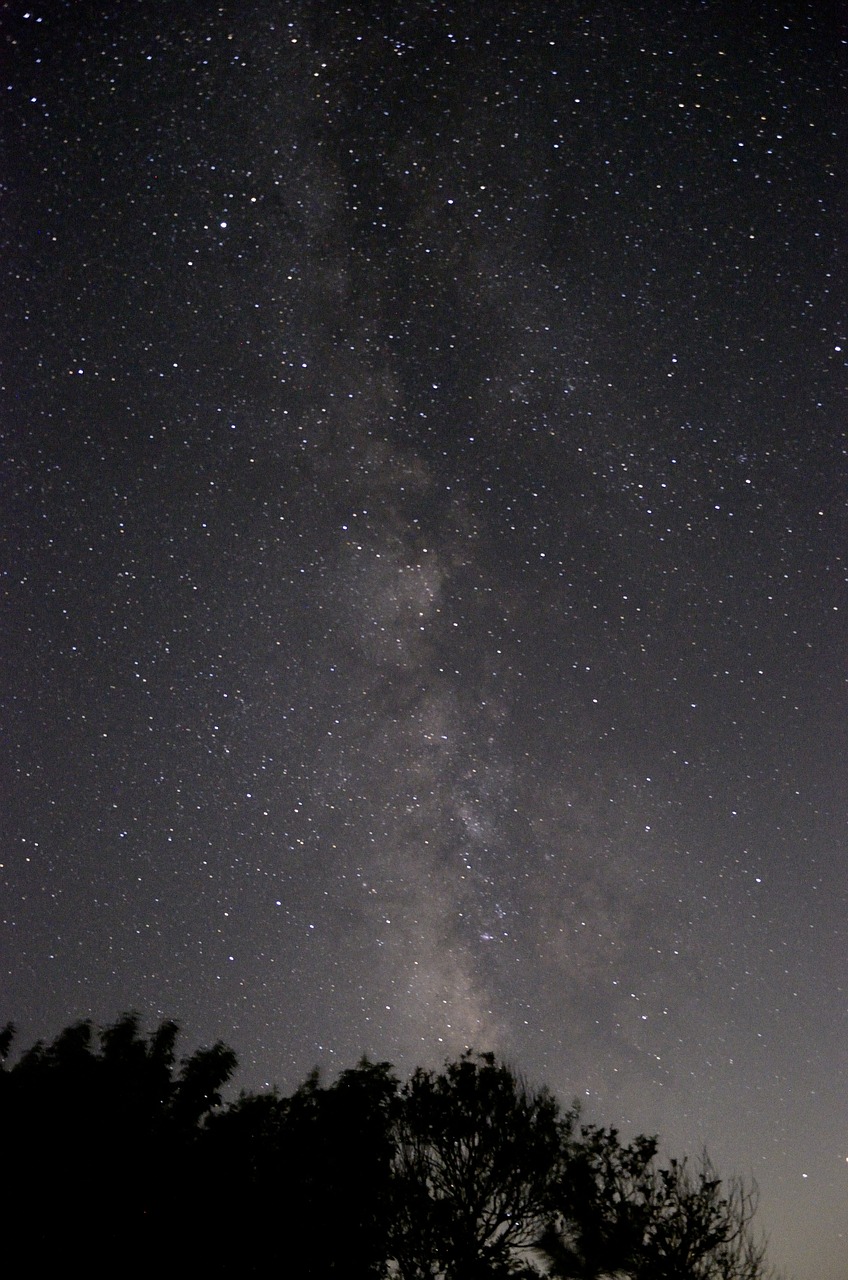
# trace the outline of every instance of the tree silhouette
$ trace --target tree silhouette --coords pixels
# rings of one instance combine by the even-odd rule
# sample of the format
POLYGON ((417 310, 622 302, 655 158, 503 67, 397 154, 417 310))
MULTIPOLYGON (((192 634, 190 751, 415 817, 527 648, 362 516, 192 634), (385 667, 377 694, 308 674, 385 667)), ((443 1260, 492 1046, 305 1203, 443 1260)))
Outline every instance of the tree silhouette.
POLYGON ((325 1190, 336 1207, 334 1230, 336 1234, 325 1254, 327 1268, 321 1274, 359 1280, 371 1280, 385 1274, 386 1244, 391 1227, 394 1126, 398 1109, 398 1081, 389 1063, 374 1064, 365 1059, 354 1069, 345 1071, 326 1093, 323 1120, 325 1151, 325 1190))
POLYGON ((557 1197, 559 1210, 542 1233, 539 1244, 555 1274, 563 1280, 591 1280, 609 1274, 625 1275, 636 1262, 644 1236, 650 1207, 651 1165, 657 1145, 653 1138, 639 1137, 627 1147, 620 1145, 616 1131, 584 1125, 561 1167, 557 1197))
POLYGON ((685 1160, 672 1160, 668 1168, 658 1170, 654 1178, 651 1210, 644 1246, 644 1259, 637 1279, 673 1280, 682 1275, 698 1280, 761 1280, 768 1272, 765 1261, 765 1243, 754 1235, 752 1225, 758 1198, 757 1189, 736 1176, 723 1183, 705 1153, 694 1166, 685 1160))
POLYGON ((465 1280, 527 1273, 530 1251, 552 1215, 552 1193, 564 1152, 570 1144, 571 1114, 563 1116, 554 1098, 546 1090, 530 1091, 508 1066, 498 1064, 490 1053, 474 1057, 468 1053, 438 1074, 418 1069, 403 1090, 396 1134, 393 1231, 390 1251, 402 1280, 465 1280))
POLYGON ((625 1146, 614 1129, 577 1125, 577 1108, 563 1111, 547 1089, 533 1090, 491 1054, 466 1054, 437 1072, 419 1069, 401 1086, 389 1063, 361 1062, 324 1088, 316 1071, 288 1098, 273 1091, 222 1104, 221 1091, 237 1065, 234 1052, 221 1042, 176 1061, 177 1024, 166 1020, 147 1037, 131 1012, 98 1032, 88 1020, 69 1025, 49 1044, 39 1041, 10 1066, 13 1024, 0 1031, 0 1131, 6 1176, 0 1209, 6 1256, 39 1273, 68 1266, 76 1251, 95 1247, 108 1271, 139 1278, 151 1269, 217 1277, 291 1272, 295 1255, 301 1280, 500 1280, 543 1276, 568 1280, 768 1280, 765 1249, 752 1230, 757 1190, 737 1178, 722 1182, 708 1158, 658 1165, 656 1139, 640 1136, 625 1146))
POLYGON ((385 1274, 386 1241, 388 1236, 393 1145, 392 1128, 398 1083, 388 1063, 374 1064, 364 1060, 355 1068, 345 1071, 331 1087, 322 1087, 316 1071, 287 1099, 275 1093, 243 1096, 211 1119, 199 1145, 210 1195, 224 1187, 227 1210, 224 1223, 218 1227, 214 1254, 204 1269, 216 1274, 264 1274, 269 1265, 291 1266, 292 1240, 305 1242, 298 1272, 301 1277, 344 1277, 348 1280, 372 1280, 385 1274))
POLYGON ((616 1130, 586 1126, 564 1164, 560 1186, 560 1213, 542 1234, 540 1245, 553 1275, 563 1280, 598 1280, 613 1274, 621 1280, 765 1280, 771 1273, 765 1264, 765 1245, 754 1236, 751 1223, 756 1207, 756 1189, 735 1178, 724 1184, 705 1154, 694 1168, 686 1161, 672 1160, 666 1169, 656 1164, 657 1140, 641 1136, 625 1147, 620 1142, 616 1130))
MULTIPOLYGON (((6 1169, 14 1170, 2 1202, 5 1233, 36 1243, 41 1265, 62 1265, 71 1242, 86 1239, 118 1258, 129 1241, 170 1249, 180 1229, 176 1205, 186 1206, 194 1147, 203 1118, 220 1102, 220 1089, 235 1067, 235 1054, 221 1044, 186 1057, 175 1072, 176 1023, 166 1021, 147 1039, 140 1034, 138 1015, 128 1014, 98 1033, 89 1020, 66 1027, 48 1046, 38 1041, 13 1067, 3 1069, 0 1093, 0 1125, 6 1169)), ((142 1266, 125 1256, 120 1265, 123 1274, 135 1274, 142 1266)), ((3 1038, 7 1053, 11 1037, 6 1031, 3 1038)))

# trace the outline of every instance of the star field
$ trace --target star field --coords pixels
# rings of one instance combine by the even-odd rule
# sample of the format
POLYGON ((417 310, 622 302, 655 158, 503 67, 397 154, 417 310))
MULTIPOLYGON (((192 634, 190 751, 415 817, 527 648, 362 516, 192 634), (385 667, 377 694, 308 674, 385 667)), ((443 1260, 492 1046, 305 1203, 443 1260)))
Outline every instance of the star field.
POLYGON ((4 1011, 27 1044, 79 1017, 179 1018, 188 1044, 224 1038, 240 1055, 239 1085, 294 1087, 317 1062, 330 1075, 366 1053, 408 1070, 473 1047, 494 1050, 602 1123, 660 1134, 673 1154, 707 1147, 721 1170, 756 1177, 774 1260, 801 1280, 840 1280, 848 1257, 848 1130, 846 1126, 846 482, 844 275, 838 249, 845 213, 845 34, 827 3, 461 4, 84 4, 5 5, 4 467, 3 826, 0 951, 4 1011))

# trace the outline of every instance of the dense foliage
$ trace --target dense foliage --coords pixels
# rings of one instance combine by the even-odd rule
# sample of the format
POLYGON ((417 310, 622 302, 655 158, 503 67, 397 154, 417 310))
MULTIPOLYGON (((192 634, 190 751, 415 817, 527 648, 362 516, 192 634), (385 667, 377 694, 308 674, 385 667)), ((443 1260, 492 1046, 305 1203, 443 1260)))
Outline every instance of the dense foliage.
POLYGON ((8 1252, 35 1274, 74 1262, 119 1274, 277 1275, 348 1280, 476 1280, 541 1275, 575 1280, 761 1280, 768 1274, 762 1247, 752 1234, 753 1192, 736 1179, 725 1186, 707 1161, 658 1166, 655 1140, 642 1137, 625 1146, 615 1131, 580 1125, 576 1109, 563 1110, 547 1090, 530 1090, 513 1071, 490 1055, 464 1055, 437 1073, 419 1069, 403 1084, 387 1063, 362 1062, 325 1088, 314 1074, 289 1098, 275 1092, 247 1095, 223 1106, 220 1092, 237 1065, 234 1053, 222 1043, 176 1060, 177 1025, 167 1021, 146 1038, 133 1014, 98 1032, 86 1021, 67 1028, 48 1047, 39 1042, 8 1067, 13 1027, 0 1034, 0 1129, 5 1183, 2 1227, 8 1252))

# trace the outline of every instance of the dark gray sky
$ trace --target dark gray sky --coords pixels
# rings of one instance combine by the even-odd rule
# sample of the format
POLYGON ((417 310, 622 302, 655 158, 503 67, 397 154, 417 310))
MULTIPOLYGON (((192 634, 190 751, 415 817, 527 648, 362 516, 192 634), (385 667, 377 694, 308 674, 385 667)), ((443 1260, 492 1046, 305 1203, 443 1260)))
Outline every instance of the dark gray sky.
POLYGON ((241 1057, 240 1085, 293 1087, 316 1062, 331 1075, 368 1052, 408 1070, 473 1047, 493 1049, 602 1123, 661 1134, 674 1155, 707 1146, 722 1171, 755 1175, 775 1259, 804 1280, 841 1280, 848 1254, 846 1088, 845 376, 844 277, 835 250, 845 223, 845 41, 828 3, 328 4, 22 3, 5 3, 4 567, 2 995, 25 1044, 83 1015, 105 1022, 128 1008, 182 1020, 187 1046, 223 1036, 241 1057))

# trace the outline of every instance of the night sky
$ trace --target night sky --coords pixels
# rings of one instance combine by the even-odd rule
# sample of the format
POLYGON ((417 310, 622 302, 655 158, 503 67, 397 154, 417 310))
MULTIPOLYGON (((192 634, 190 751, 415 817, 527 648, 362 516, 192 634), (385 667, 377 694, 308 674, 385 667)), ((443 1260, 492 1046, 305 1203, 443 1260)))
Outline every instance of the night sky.
POLYGON ((2 822, 0 1014, 18 1021, 22 1046, 83 1016, 102 1023, 133 1007, 150 1029, 165 1015, 182 1021, 185 1051, 221 1037, 240 1054, 239 1086, 292 1088, 318 1063, 330 1079, 365 1053, 409 1069, 489 1047, 601 1123, 660 1134, 672 1155, 708 1149, 722 1172, 755 1176, 773 1259, 804 1280, 844 1280, 848 1266, 846 719, 846 281, 837 252, 845 224, 845 33, 827 2, 573 3, 211 3, 12 0, 2 6, 4 116, 2 822))

